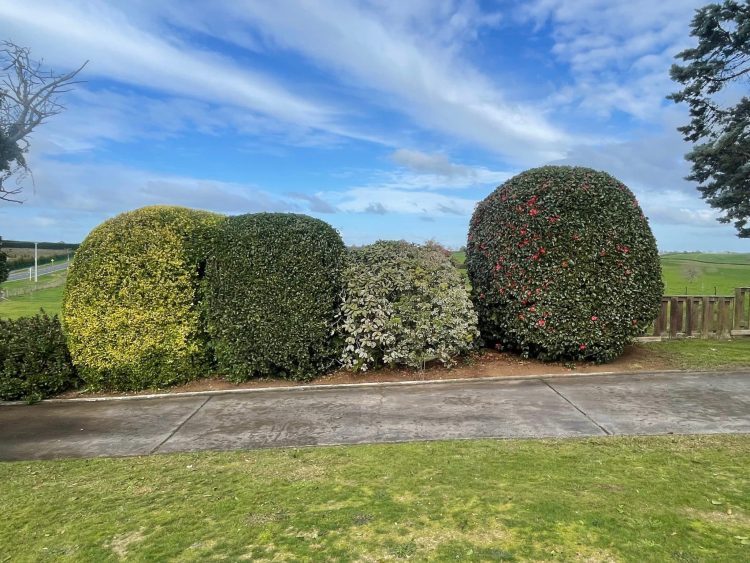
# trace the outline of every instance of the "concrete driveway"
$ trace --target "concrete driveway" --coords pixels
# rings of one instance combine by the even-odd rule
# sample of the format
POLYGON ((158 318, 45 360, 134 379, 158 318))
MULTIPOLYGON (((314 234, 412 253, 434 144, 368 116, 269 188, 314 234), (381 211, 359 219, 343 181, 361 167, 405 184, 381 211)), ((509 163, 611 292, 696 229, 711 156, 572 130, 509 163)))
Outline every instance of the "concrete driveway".
POLYGON ((295 388, 119 400, 45 402, 31 406, 0 406, 0 460, 16 460, 138 455, 167 452, 470 438, 580 437, 625 434, 750 433, 750 372, 721 374, 683 373, 628 374, 406 384, 295 388))

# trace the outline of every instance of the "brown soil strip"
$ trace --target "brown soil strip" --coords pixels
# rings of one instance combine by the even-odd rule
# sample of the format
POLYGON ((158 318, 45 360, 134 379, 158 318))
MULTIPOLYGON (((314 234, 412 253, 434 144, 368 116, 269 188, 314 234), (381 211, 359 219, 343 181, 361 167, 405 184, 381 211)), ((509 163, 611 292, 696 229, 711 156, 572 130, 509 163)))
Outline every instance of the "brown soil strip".
POLYGON ((521 358, 517 355, 486 349, 462 360, 454 368, 444 368, 439 364, 429 365, 423 370, 402 368, 382 369, 369 372, 357 373, 341 370, 304 382, 294 382, 281 379, 259 379, 237 384, 226 381, 218 377, 210 377, 193 381, 186 384, 159 390, 150 389, 138 392, 120 393, 103 391, 94 393, 71 390, 55 397, 65 398, 120 396, 133 396, 159 393, 170 394, 174 393, 247 389, 271 387, 290 387, 298 385, 321 385, 459 379, 470 379, 488 377, 512 377, 547 374, 568 374, 600 372, 621 372, 656 371, 673 368, 663 359, 636 344, 627 348, 624 354, 616 360, 607 364, 578 363, 566 365, 521 358))

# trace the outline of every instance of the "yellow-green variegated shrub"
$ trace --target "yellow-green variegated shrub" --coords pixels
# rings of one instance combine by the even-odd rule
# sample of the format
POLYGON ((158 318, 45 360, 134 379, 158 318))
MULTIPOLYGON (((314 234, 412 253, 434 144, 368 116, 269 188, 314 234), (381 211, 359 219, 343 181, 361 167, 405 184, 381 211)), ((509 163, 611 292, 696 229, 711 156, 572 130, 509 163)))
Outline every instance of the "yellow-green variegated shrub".
POLYGON ((165 386, 181 383, 205 374, 209 364, 208 343, 200 313, 201 283, 206 257, 210 250, 214 232, 223 219, 220 215, 178 207, 153 206, 122 214, 96 227, 79 247, 69 271, 64 297, 62 319, 72 359, 82 379, 91 387, 118 390, 132 390, 165 386))

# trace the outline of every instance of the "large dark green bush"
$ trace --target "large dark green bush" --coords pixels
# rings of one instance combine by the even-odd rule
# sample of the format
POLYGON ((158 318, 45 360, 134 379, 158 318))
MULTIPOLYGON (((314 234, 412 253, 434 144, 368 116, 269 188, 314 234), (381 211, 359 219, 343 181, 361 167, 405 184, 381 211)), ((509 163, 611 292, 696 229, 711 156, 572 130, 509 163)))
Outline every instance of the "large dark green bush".
POLYGON ((6 281, 8 277, 9 271, 7 260, 7 256, 2 250, 2 237, 0 237, 0 284, 6 281))
POLYGON ((371 245, 350 250, 345 275, 345 297, 340 314, 339 331, 345 343, 342 359, 344 366, 357 372, 386 365, 401 364, 421 369, 427 361, 438 359, 446 366, 455 362, 454 357, 471 349, 478 335, 477 317, 460 274, 443 250, 435 245, 419 246, 402 241, 380 241, 371 245))
POLYGON ((215 229, 224 218, 214 214, 177 207, 155 206, 124 213, 95 228, 80 246, 71 265, 64 294, 62 319, 72 358, 83 380, 92 387, 127 390, 166 386, 187 381, 206 374, 210 364, 209 350, 199 308, 201 279, 215 229))
POLYGON ((342 289, 341 275, 345 249, 339 234, 323 221, 297 214, 261 213, 231 217, 222 225, 212 259, 208 263, 206 275, 206 316, 219 370, 228 380, 239 381, 253 377, 278 376, 293 379, 307 379, 332 367, 340 351, 331 333, 342 289))
POLYGON ((51 317, 44 313, 31 317, 26 317, 15 320, 0 320, 0 400, 17 400, 36 401, 63 391, 78 384, 78 380, 69 355, 58 317, 51 317))
POLYGON ((490 344, 547 360, 585 359, 597 362, 608 361, 620 355, 631 338, 641 333, 655 319, 663 290, 660 263, 655 240, 635 197, 627 187, 606 173, 578 167, 548 166, 527 171, 508 180, 478 205, 471 220, 467 250, 467 265, 483 338, 490 344))

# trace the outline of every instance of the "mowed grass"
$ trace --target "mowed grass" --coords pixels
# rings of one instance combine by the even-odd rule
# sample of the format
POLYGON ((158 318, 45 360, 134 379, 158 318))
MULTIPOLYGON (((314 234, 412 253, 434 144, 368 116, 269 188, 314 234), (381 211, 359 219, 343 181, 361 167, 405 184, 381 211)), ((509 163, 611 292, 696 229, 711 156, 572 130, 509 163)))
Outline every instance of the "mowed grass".
POLYGON ((13 319, 25 316, 34 316, 42 308, 49 314, 59 314, 61 308, 64 286, 67 276, 67 269, 42 276, 37 284, 32 280, 25 280, 9 282, 0 285, 0 289, 6 289, 10 291, 29 290, 34 292, 26 295, 14 296, 0 302, 0 318, 9 318, 13 319), (34 289, 38 286, 55 286, 42 289, 34 289))
POLYGON ((750 437, 743 436, 668 437, 527 441, 465 441, 164 455, 132 458, 0 463, 0 506, 4 507, 0 527, 0 560, 9 561, 209 560, 374 561, 406 559, 444 561, 533 560, 592 561, 742 561, 750 557, 750 437))
POLYGON ((672 340, 660 342, 640 344, 636 345, 647 350, 649 354, 662 359, 674 369, 686 369, 709 370, 746 367, 750 366, 750 338, 745 337, 734 340, 700 340, 696 339, 672 340))
POLYGON ((45 310, 49 315, 59 314, 61 310, 64 286, 60 286, 51 288, 39 290, 26 295, 11 298, 7 300, 0 301, 0 318, 5 318, 14 319, 25 316, 32 316, 40 312, 40 308, 45 310))

